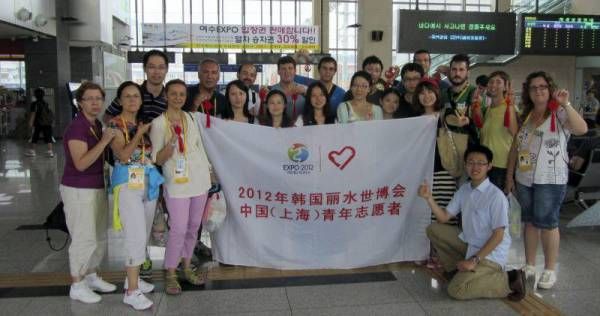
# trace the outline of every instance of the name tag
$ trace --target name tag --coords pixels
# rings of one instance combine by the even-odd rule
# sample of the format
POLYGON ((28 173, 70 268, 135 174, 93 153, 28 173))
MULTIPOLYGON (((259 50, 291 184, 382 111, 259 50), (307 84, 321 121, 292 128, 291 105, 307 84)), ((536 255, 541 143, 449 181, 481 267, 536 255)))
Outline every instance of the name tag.
POLYGON ((187 169, 187 162, 185 158, 183 157, 178 157, 176 161, 175 173, 174 182, 179 184, 183 184, 189 182, 188 174, 187 169))
POLYGON ((532 171, 533 167, 529 150, 522 150, 518 152, 518 165, 519 171, 524 172, 532 171))
POLYGON ((137 190, 144 189, 145 177, 144 167, 134 166, 130 166, 128 169, 128 188, 137 190))

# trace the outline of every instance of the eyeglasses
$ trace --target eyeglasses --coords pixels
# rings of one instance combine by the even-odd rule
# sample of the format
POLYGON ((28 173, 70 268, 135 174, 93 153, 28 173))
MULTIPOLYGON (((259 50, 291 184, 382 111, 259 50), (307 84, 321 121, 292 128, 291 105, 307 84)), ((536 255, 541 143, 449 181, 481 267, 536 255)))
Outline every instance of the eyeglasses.
POLYGON ((549 86, 547 85, 542 85, 538 86, 530 86, 529 89, 530 92, 543 91, 548 90, 549 86))
POLYGON ((94 101, 99 102, 101 102, 105 99, 102 97, 84 97, 83 96, 82 101, 90 102, 94 101))
POLYGON ((368 89, 371 87, 368 85, 352 85, 353 88, 360 89, 368 89))
POLYGON ((480 167, 486 166, 490 163, 489 162, 477 161, 467 161, 466 164, 467 166, 471 167, 475 166, 480 167))

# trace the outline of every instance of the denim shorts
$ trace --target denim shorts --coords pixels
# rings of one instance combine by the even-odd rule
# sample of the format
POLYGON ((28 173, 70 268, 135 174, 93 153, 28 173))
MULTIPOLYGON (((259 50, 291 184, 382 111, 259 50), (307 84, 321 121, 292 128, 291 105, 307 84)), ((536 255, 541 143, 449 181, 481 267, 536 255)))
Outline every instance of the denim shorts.
POLYGON ((536 228, 545 229, 553 229, 559 227, 559 212, 567 190, 567 184, 534 184, 530 187, 517 183, 516 186, 516 196, 521 206, 521 217, 523 222, 532 223, 536 228))

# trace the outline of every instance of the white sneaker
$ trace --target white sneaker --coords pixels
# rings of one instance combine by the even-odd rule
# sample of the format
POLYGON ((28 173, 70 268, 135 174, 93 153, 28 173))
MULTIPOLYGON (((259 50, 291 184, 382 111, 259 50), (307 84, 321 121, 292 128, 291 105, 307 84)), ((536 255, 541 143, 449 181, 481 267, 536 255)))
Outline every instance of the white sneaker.
POLYGON ((531 279, 532 277, 535 281, 536 275, 536 270, 535 266, 531 265, 526 265, 523 270, 524 271, 526 275, 526 279, 531 279))
POLYGON ((557 280, 556 274, 554 270, 545 270, 542 274, 538 283, 538 287, 542 289, 550 289, 553 287, 557 280))
POLYGON ((116 286, 112 284, 105 281, 95 273, 91 273, 93 274, 86 275, 84 279, 84 280, 86 284, 91 290, 104 293, 112 292, 116 290, 117 288, 116 286))
POLYGON ((50 150, 47 151, 47 156, 51 158, 54 157, 54 152, 50 150))
POLYGON ((101 301, 101 296, 95 293, 87 286, 85 282, 81 281, 71 285, 69 295, 71 299, 80 301, 84 303, 97 303, 101 301))
MULTIPOLYGON (((153 284, 147 282, 140 278, 138 278, 138 289, 143 293, 149 293, 153 291, 155 287, 154 286, 153 284)), ((124 285, 124 288, 126 291, 129 287, 128 286, 128 280, 126 277, 124 285)))
POLYGON ((132 293, 128 296, 127 291, 124 295, 123 302, 131 306, 136 310, 144 310, 149 308, 153 306, 153 302, 146 297, 140 290, 139 288, 132 293))
POLYGON ((36 154, 35 150, 29 149, 31 150, 27 150, 24 154, 25 156, 30 157, 35 157, 36 155, 36 154))

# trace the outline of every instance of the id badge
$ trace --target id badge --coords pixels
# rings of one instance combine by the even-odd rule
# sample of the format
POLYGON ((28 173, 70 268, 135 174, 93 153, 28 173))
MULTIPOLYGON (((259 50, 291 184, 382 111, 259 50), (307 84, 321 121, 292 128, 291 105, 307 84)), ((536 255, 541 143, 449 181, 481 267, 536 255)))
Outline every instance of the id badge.
POLYGON ((532 170, 533 168, 530 153, 528 150, 523 150, 518 152, 518 165, 519 171, 523 172, 527 172, 532 170))
POLYGON ((179 157, 176 161, 175 173, 174 182, 180 184, 186 183, 189 181, 187 172, 187 168, 186 159, 183 157, 179 157))
POLYGON ((128 168, 128 188, 131 189, 137 190, 144 189, 145 177, 144 167, 135 166, 131 166, 129 167, 128 168))

